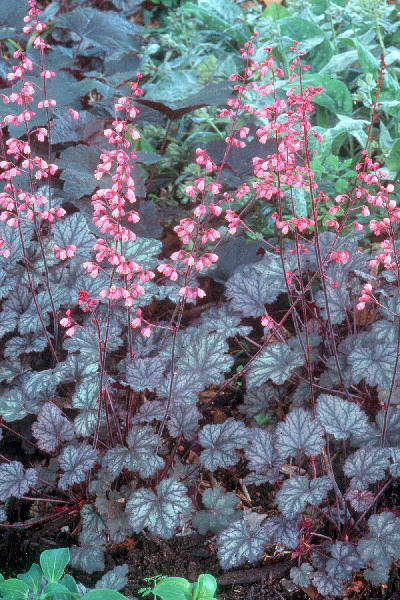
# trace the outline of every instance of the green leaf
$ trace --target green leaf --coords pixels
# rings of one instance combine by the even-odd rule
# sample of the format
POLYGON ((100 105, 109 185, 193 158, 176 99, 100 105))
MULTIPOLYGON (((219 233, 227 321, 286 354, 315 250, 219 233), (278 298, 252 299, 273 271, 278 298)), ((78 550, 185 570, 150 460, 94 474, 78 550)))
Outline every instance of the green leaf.
POLYGON ((352 109, 352 100, 350 92, 344 82, 334 78, 329 75, 323 75, 319 73, 313 74, 306 74, 302 76, 302 80, 303 86, 321 86, 324 88, 322 93, 315 95, 312 99, 312 103, 326 108, 335 115, 339 113, 340 114, 351 115, 352 109))
POLYGON ((281 37, 284 38, 285 45, 288 56, 290 56, 289 49, 293 44, 293 40, 297 40, 302 51, 306 52, 307 58, 307 63, 311 64, 313 70, 317 72, 331 59, 333 52, 330 43, 322 29, 310 21, 294 16, 288 16, 279 21, 279 25, 281 37))
POLYGON ((218 0, 218 4, 210 0, 198 0, 197 5, 190 2, 185 3, 183 7, 185 13, 192 15, 199 19, 207 29, 217 31, 222 33, 226 36, 231 38, 240 45, 246 42, 248 37, 248 31, 241 22, 238 26, 234 21, 243 17, 243 11, 231 0, 218 0))
POLYGON ((40 557, 40 562, 43 572, 49 583, 55 583, 60 580, 70 559, 70 553, 68 548, 60 548, 43 551, 40 557))
MULTIPOLYGON (((68 600, 75 599, 69 588, 59 583, 53 582, 47 584, 43 589, 40 596, 40 600, 45 600, 51 598, 54 600, 68 600)), ((75 597, 78 598, 81 596, 78 593, 75 597)))
POLYGON ((74 579, 71 575, 67 574, 65 574, 60 581, 60 585, 61 584, 65 587, 73 594, 75 594, 79 596, 77 585, 74 579))
POLYGON ((165 580, 159 583, 152 589, 152 593, 157 596, 158 596, 163 600, 191 600, 192 596, 192 586, 186 579, 178 577, 170 577, 165 580))
POLYGON ((389 170, 397 172, 400 170, 400 138, 397 138, 392 145, 390 153, 388 157, 386 158, 385 163, 386 166, 389 170))
POLYGON ((39 565, 35 563, 33 563, 28 571, 22 574, 18 574, 18 578, 25 582, 31 587, 34 594, 38 594, 37 593, 42 582, 43 573, 39 565))
POLYGON ((355 48, 357 52, 361 67, 365 75, 372 74, 375 79, 378 73, 379 67, 379 62, 374 56, 368 49, 365 44, 361 44, 357 38, 350 38, 342 37, 339 42, 346 44, 355 48))
POLYGON ((317 150, 319 159, 326 158, 332 151, 332 145, 334 141, 344 134, 350 135, 356 138, 360 145, 360 146, 364 147, 367 139, 366 127, 369 122, 362 119, 354 119, 345 115, 337 114, 339 121, 333 128, 328 129, 324 129, 320 127, 316 127, 313 129, 323 137, 323 141, 320 143, 314 138, 310 138, 310 148, 317 150))
POLYGON ((270 17, 273 21, 277 21, 282 18, 289 16, 289 11, 282 5, 275 2, 271 2, 264 10, 262 14, 265 17, 270 17))
POLYGON ((29 598, 29 588, 26 582, 16 579, 11 578, 3 581, 0 584, 0 593, 5 600, 20 600, 29 598))
POLYGON ((217 584, 216 580, 212 575, 208 574, 201 574, 198 579, 194 587, 193 594, 193 600, 205 600, 213 597, 215 593, 217 588, 217 584))
POLYGON ((126 600, 125 596, 118 592, 117 591, 104 588, 93 590, 87 593, 82 596, 81 600, 126 600))

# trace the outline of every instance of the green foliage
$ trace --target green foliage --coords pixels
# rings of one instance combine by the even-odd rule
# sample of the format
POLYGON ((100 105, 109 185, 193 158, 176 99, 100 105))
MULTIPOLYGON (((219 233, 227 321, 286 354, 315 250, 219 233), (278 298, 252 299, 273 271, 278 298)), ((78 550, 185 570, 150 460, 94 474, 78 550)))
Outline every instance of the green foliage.
POLYGON ((216 591, 217 585, 215 578, 211 575, 207 574, 201 574, 198 578, 197 582, 191 583, 185 579, 180 577, 171 577, 157 576, 154 580, 154 584, 153 588, 143 588, 140 591, 141 595, 146 596, 153 594, 155 600, 216 600, 214 595, 216 591))
MULTIPOLYGON (((126 600, 124 596, 118 592, 120 582, 118 578, 110 577, 110 573, 105 574, 99 583, 98 589, 90 591, 80 592, 75 581, 71 575, 64 573, 70 559, 70 551, 66 548, 44 550, 40 556, 40 566, 34 563, 26 573, 20 574, 15 578, 5 579, 0 573, 0 597, 5 600, 77 600, 81 599, 90 600, 126 600), (109 590, 102 584, 103 579, 114 586, 109 590)), ((126 566, 116 568, 125 570, 126 566)), ((126 579, 122 583, 126 585, 126 579)))

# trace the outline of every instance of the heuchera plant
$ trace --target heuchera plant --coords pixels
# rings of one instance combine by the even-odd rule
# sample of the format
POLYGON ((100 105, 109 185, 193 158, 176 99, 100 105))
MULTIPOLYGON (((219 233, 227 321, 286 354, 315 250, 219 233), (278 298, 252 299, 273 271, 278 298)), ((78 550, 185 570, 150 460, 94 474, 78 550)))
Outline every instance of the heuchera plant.
MULTIPOLYGON (((369 125, 354 182, 334 199, 321 192, 309 163, 323 143, 323 130, 312 126, 312 99, 324 89, 304 85, 302 53, 293 41, 289 80, 275 64, 271 47, 255 52, 253 35, 242 50, 244 73, 232 75, 234 94, 219 115, 232 119, 224 158, 218 165, 199 147, 195 160, 204 173, 186 189, 193 210, 175 226, 177 249, 165 258, 160 241, 135 235, 141 212, 136 200, 132 142, 140 136, 130 123, 139 113, 140 73, 130 85, 130 93, 117 99, 94 176, 99 185, 92 197, 92 219, 69 204, 58 183, 57 144, 51 143, 54 100, 47 95, 47 81, 56 75, 45 67, 46 29, 35 1, 30 0, 24 28, 38 54, 36 64, 20 48, 8 77, 13 89, 1 98, 11 111, 1 122, 1 289, 0 327, 3 343, 1 368, 0 425, 4 432, 18 436, 32 454, 22 462, 0 456, 0 502, 15 497, 44 506, 37 523, 69 517, 79 519, 79 544, 71 549, 71 563, 89 572, 104 569, 103 554, 108 542, 120 543, 129 535, 147 530, 166 539, 191 527, 215 536, 219 559, 224 570, 257 560, 276 545, 291 551, 298 564, 290 572, 295 585, 328 597, 341 596, 354 571, 374 584, 385 583, 392 560, 400 557, 400 517, 379 503, 400 472, 399 352, 400 348, 399 244, 396 240, 400 218, 391 183, 368 152, 384 70, 383 58, 369 125), (261 150, 253 160, 254 178, 234 190, 221 186, 220 178, 231 148, 244 148, 253 122, 261 150), (271 203, 278 241, 258 239, 256 253, 243 243, 247 213, 255 202, 271 203), (230 415, 223 423, 198 424, 216 398, 230 399, 231 388, 245 390, 240 419, 230 415), (253 510, 243 510, 238 495, 220 485, 225 470, 239 469, 243 493, 253 510), (226 285, 222 303, 211 307, 204 302, 206 276, 226 285), (275 489, 276 514, 267 517, 255 499, 257 490, 275 489), (329 209, 328 232, 318 232, 318 209, 329 209), (164 302, 164 319, 152 320, 151 306, 164 302), (240 243, 244 253, 233 263, 232 245, 240 243), (239 214, 233 209, 235 198, 247 201, 239 214), (37 86, 30 74, 38 68, 43 86, 37 86), (200 495, 199 478, 213 482, 200 495), (199 316, 185 319, 196 302, 199 316), (276 152, 265 152, 265 142, 272 141, 276 152), (208 390, 208 401, 197 403, 202 391, 208 390), (265 413, 278 414, 266 427, 265 413), (369 219, 367 228, 360 223, 360 215, 369 219)), ((1 527, 12 527, 5 508, 0 508, 1 527)))

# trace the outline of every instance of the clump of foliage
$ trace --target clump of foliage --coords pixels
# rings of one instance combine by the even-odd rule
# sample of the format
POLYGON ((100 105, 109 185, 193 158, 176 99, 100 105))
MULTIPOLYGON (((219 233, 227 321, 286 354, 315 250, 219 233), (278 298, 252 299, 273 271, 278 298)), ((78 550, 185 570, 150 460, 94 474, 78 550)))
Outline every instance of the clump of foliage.
POLYGON ((148 578, 154 582, 153 588, 144 588, 139 591, 143 597, 152 594, 155 600, 158 598, 161 600, 216 600, 214 595, 217 588, 217 584, 215 579, 212 575, 206 574, 201 574, 198 578, 197 582, 191 583, 186 579, 179 577, 170 577, 158 576, 154 578, 148 578))
MULTIPOLYGON (((215 536, 219 560, 224 569, 259 560, 277 545, 290 551, 298 563, 290 573, 296 586, 314 588, 325 597, 340 596, 353 573, 361 571, 372 584, 386 583, 391 562, 400 557, 400 517, 380 503, 386 491, 399 476, 400 259, 397 235, 400 219, 392 182, 369 149, 379 98, 387 80, 383 53, 376 81, 369 121, 350 119, 362 149, 348 185, 335 188, 335 164, 327 159, 325 132, 311 122, 315 105, 326 90, 312 78, 296 40, 288 48, 288 76, 276 63, 272 46, 255 51, 256 33, 240 48, 245 70, 230 76, 233 92, 219 116, 231 124, 219 164, 202 148, 195 149, 198 175, 185 189, 189 211, 175 226, 174 249, 163 247, 152 207, 146 203, 134 144, 141 136, 132 123, 146 104, 138 75, 125 84, 126 93, 115 99, 113 113, 104 117, 104 136, 90 144, 90 118, 73 105, 61 118, 54 112, 56 71, 47 67, 48 29, 34 0, 30 0, 24 27, 34 58, 21 46, 12 53, 15 62, 6 77, 13 89, 3 89, 4 114, 0 123, 1 179, 0 255, 2 261, 0 331, 2 338, 0 421, 2 433, 22 439, 26 453, 22 461, 0 455, 0 527, 10 527, 7 502, 34 503, 37 514, 27 524, 75 518, 80 542, 71 548, 71 564, 89 573, 104 569, 104 549, 146 529, 165 539, 192 529, 215 536), (246 150, 252 126, 257 150, 252 160, 252 179, 233 185, 221 177, 232 155, 246 150), (245 219, 255 201, 269 207, 274 237, 262 238, 245 219), (225 474, 234 472, 251 507, 245 511, 236 487, 223 485, 225 474), (276 513, 268 515, 258 490, 274 490, 276 513), (212 405, 220 398, 226 405, 223 419, 212 420, 212 405), (70 146, 60 119, 66 119, 80 144, 70 146), (220 289, 218 301, 206 302, 210 286, 220 289), (233 405, 235 392, 244 392, 238 413, 233 405), (256 241, 249 245, 244 237, 249 231, 256 241)), ((171 121, 200 101, 168 108, 171 121)), ((77 30, 72 13, 60 16, 77 30)))
POLYGON ((69 574, 64 573, 70 559, 70 553, 67 547, 42 551, 40 558, 40 565, 33 563, 28 571, 13 578, 5 579, 0 573, 0 597, 5 600, 55 600, 59 598, 66 600, 127 600, 118 590, 122 589, 127 584, 127 565, 116 567, 107 573, 97 582, 95 590, 88 590, 81 584, 77 584, 74 578, 69 574))

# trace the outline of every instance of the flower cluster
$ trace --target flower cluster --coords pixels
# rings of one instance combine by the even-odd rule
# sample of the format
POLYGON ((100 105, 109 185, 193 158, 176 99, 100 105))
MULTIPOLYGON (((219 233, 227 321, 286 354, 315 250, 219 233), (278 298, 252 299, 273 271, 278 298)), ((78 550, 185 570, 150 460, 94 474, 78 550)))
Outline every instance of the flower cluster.
MULTIPOLYGON (((143 93, 139 86, 141 76, 138 72, 136 81, 130 84, 132 95, 119 98, 114 106, 116 116, 112 122, 112 128, 104 129, 104 134, 108 141, 115 149, 104 151, 100 154, 100 162, 95 171, 95 178, 99 180, 105 175, 111 175, 112 187, 97 190, 92 197, 93 221, 100 231, 113 238, 114 242, 104 238, 98 238, 93 248, 96 252, 95 261, 84 261, 83 268, 95 279, 101 271, 109 278, 109 286, 99 292, 100 298, 107 298, 111 304, 123 299, 125 307, 129 309, 133 306, 135 298, 143 296, 145 292, 142 284, 155 277, 155 273, 145 269, 135 261, 127 259, 121 250, 123 242, 135 242, 136 236, 132 229, 124 226, 121 221, 125 217, 129 223, 137 223, 140 219, 138 212, 129 207, 136 202, 134 181, 131 173, 133 169, 132 161, 136 158, 136 153, 130 150, 130 142, 127 136, 134 140, 140 137, 136 129, 128 127, 128 120, 136 117, 139 111, 134 104, 134 97, 143 93), (105 260, 111 265, 111 270, 100 266, 105 260), (124 113, 123 117, 119 118, 119 113, 124 113), (116 275, 120 281, 115 281, 116 275)), ((147 337, 149 330, 147 324, 141 333, 147 337)), ((136 318, 130 323, 133 328, 138 327, 138 322, 136 318)))
MULTIPOLYGON (((62 207, 52 208, 48 197, 36 193, 35 183, 44 179, 50 183, 51 176, 57 174, 58 166, 38 156, 32 156, 31 141, 34 135, 38 142, 44 142, 48 136, 48 127, 29 128, 29 123, 36 112, 32 109, 36 90, 28 75, 36 65, 19 48, 12 54, 17 63, 7 75, 7 80, 14 83, 21 82, 20 91, 13 90, 10 94, 0 94, 4 105, 16 105, 16 110, 4 116, 0 123, 0 126, 18 126, 23 124, 27 140, 22 140, 11 136, 6 139, 2 128, 0 130, 1 167, 0 178, 6 183, 0 195, 0 220, 5 222, 9 227, 18 227, 22 219, 53 222, 55 218, 65 216, 66 212, 62 207), (21 190, 14 181, 23 172, 27 173, 30 183, 30 192, 21 190), (43 205, 49 205, 48 209, 39 209, 43 205)), ((45 109, 49 121, 48 108, 56 105, 56 100, 47 97, 45 81, 55 76, 54 72, 44 68, 44 50, 50 47, 40 35, 48 26, 39 20, 40 11, 37 7, 35 0, 28 0, 29 10, 25 20, 26 25, 22 28, 25 34, 33 34, 31 40, 33 47, 39 51, 41 70, 40 74, 43 79, 43 98, 37 102, 37 109, 45 109)), ((60 252, 59 256, 63 261, 68 255, 70 248, 65 251, 57 248, 60 252)), ((9 256, 10 248, 1 253, 5 257, 9 256)))

